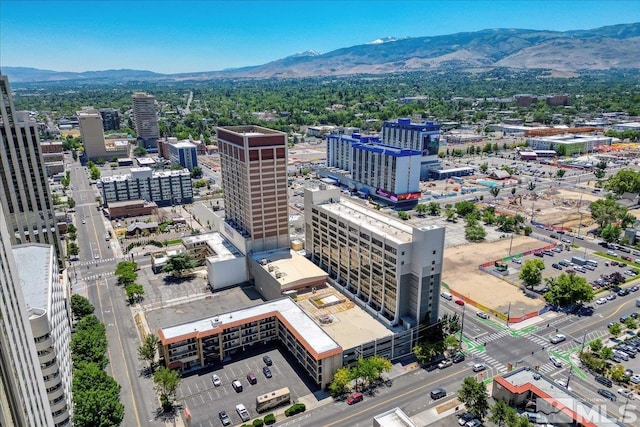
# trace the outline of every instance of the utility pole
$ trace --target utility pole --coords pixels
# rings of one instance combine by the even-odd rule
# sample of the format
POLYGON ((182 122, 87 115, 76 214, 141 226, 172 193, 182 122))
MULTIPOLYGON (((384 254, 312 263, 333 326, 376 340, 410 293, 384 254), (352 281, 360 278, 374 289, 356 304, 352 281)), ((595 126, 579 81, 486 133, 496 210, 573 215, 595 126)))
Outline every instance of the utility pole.
POLYGON ((466 307, 466 303, 464 307, 463 305, 463 310, 461 320, 461 326, 459 342, 459 346, 461 349, 462 344, 463 334, 464 322, 466 307))
POLYGON ((510 314, 511 302, 509 302, 508 310, 506 316, 506 325, 509 329, 509 322, 510 314))

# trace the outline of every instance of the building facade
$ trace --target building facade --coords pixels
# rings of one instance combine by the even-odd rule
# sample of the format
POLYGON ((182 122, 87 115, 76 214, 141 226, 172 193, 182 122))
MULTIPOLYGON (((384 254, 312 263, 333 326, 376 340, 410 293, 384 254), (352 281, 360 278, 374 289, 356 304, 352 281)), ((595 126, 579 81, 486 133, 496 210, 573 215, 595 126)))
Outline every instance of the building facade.
POLYGON ((10 427, 49 427, 54 425, 40 365, 29 321, 29 316, 20 284, 17 267, 11 247, 12 243, 5 219, 4 214, 0 208, 0 295, 0 366, 0 425, 10 427))
POLYGON ((133 107, 134 123, 139 145, 143 146, 148 152, 157 152, 157 142, 160 137, 155 97, 142 92, 138 92, 133 94, 133 107))
POLYGON ((328 273, 330 281, 352 299, 389 326, 413 327, 424 321, 434 324, 438 317, 445 230, 441 227, 431 226, 417 228, 348 200, 341 200, 339 188, 322 184, 318 187, 305 189, 306 252, 310 259, 328 273))
POLYGON ((418 201, 421 195, 419 186, 420 178, 422 155, 420 151, 404 148, 393 147, 383 144, 378 137, 364 136, 353 134, 352 136, 338 135, 327 135, 327 167, 319 171, 320 175, 333 179, 337 179, 340 183, 367 195, 381 199, 392 204, 400 203, 411 200, 418 201))
POLYGON ((13 250, 27 308, 31 331, 40 364, 40 368, 48 398, 49 405, 55 427, 71 426, 72 390, 71 353, 70 348, 71 334, 69 289, 65 289, 59 273, 55 251, 51 245, 36 244, 16 245, 13 250))
POLYGON ((584 135, 574 134, 564 134, 545 137, 536 137, 526 138, 527 145, 534 150, 553 150, 564 154, 561 155, 568 155, 590 153, 598 146, 610 146, 614 138, 603 136, 584 135))
POLYGON ((35 242, 55 245, 57 253, 60 253, 57 221, 54 214, 51 195, 41 150, 36 122, 29 119, 27 112, 16 112, 7 77, 0 74, 0 178, 2 182, 3 195, 1 202, 12 244, 35 242))
POLYGON ((102 119, 103 129, 105 131, 116 130, 120 130, 120 119, 118 110, 113 108, 104 108, 99 110, 102 119))
POLYGON ((109 176, 101 178, 102 195, 104 207, 108 207, 110 202, 117 202, 133 200, 143 200, 149 202, 154 202, 159 206, 170 206, 189 203, 193 202, 193 190, 190 172, 186 170, 153 171, 150 167, 132 168, 130 174, 109 176))
POLYGON ((86 154, 87 159, 97 159, 101 157, 104 159, 105 149, 105 143, 104 132, 101 115, 94 108, 85 107, 82 111, 78 111, 76 115, 79 121, 79 125, 85 156, 86 154))
POLYGON ((438 156, 440 140, 440 125, 434 122, 412 123, 411 119, 407 118, 400 118, 395 121, 384 121, 381 133, 383 143, 390 146, 420 151, 422 153, 421 166, 421 179, 426 180, 429 176, 429 171, 441 168, 438 156))
POLYGON ((157 334, 160 339, 159 350, 168 368, 183 371, 197 370, 220 362, 228 357, 257 345, 261 345, 273 340, 279 340, 316 384, 324 388, 330 383, 336 370, 342 367, 342 348, 289 298, 285 297, 256 306, 183 324, 160 329, 157 334))
POLYGON ((217 127, 218 142, 220 154, 221 172, 224 190, 225 218, 227 223, 253 241, 253 248, 255 252, 289 247, 287 168, 287 139, 285 133, 257 126, 217 127))
POLYGON ((174 143, 169 143, 168 148, 169 160, 174 164, 178 164, 191 171, 198 166, 197 153, 197 149, 196 145, 186 141, 182 141, 174 143))

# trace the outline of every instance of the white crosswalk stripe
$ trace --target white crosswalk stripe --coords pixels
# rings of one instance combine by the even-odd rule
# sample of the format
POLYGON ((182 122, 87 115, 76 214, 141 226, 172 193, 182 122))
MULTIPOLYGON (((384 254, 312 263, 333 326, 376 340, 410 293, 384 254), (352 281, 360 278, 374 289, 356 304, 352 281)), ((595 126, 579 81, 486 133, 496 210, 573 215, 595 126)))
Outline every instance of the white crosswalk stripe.
POLYGON ((108 273, 94 274, 96 275, 86 276, 81 279, 86 280, 95 280, 95 279, 107 277, 112 276, 116 273, 113 272, 106 272, 108 273))
POLYGON ((509 335, 510 335, 510 332, 506 330, 501 330, 503 331, 496 332, 492 334, 481 337, 476 340, 476 342, 480 343, 480 344, 493 341, 509 335))
POLYGON ((506 369, 506 366, 492 357, 488 354, 477 349, 473 349, 467 352, 470 355, 474 357, 472 358, 480 359, 488 365, 497 369, 500 371, 506 369))
POLYGON ((558 370, 560 368, 555 367, 552 362, 549 362, 545 364, 541 366, 540 366, 538 371, 544 374, 547 374, 554 371, 558 370))
POLYGON ((117 258, 108 258, 104 259, 100 259, 96 260, 84 261, 73 265, 79 266, 92 265, 90 264, 102 263, 111 262, 117 260, 117 258))

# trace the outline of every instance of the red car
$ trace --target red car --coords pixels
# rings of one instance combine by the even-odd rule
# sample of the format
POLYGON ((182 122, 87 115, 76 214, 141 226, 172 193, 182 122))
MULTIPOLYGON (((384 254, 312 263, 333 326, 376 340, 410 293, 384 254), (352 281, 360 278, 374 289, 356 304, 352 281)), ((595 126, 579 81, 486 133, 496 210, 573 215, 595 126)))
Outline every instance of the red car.
POLYGON ((455 300, 455 303, 461 306, 464 306, 465 304, 466 303, 462 300, 460 299, 456 299, 458 300, 455 300))
POLYGON ((362 393, 357 392, 348 397, 346 401, 348 405, 350 405, 354 404, 363 400, 363 396, 362 393))

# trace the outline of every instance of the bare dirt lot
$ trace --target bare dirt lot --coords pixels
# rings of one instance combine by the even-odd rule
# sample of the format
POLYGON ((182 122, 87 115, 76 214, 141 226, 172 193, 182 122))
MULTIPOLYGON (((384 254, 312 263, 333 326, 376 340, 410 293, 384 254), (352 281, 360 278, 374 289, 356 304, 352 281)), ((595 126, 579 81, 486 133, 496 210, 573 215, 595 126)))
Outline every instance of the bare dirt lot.
POLYGON ((544 307, 544 300, 526 297, 521 290, 505 281, 479 270, 478 266, 486 262, 499 259, 508 256, 510 244, 513 255, 544 246, 544 242, 524 236, 514 236, 512 245, 510 239, 445 248, 443 281, 454 290, 479 303, 502 313, 506 313, 511 303, 510 317, 517 317, 544 307))

